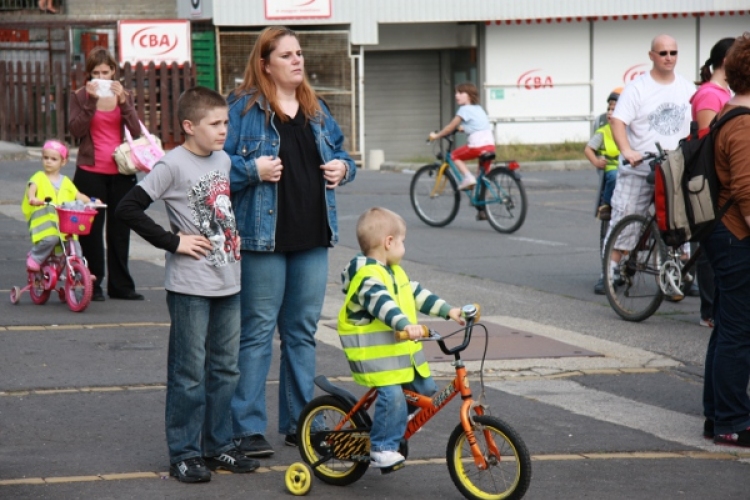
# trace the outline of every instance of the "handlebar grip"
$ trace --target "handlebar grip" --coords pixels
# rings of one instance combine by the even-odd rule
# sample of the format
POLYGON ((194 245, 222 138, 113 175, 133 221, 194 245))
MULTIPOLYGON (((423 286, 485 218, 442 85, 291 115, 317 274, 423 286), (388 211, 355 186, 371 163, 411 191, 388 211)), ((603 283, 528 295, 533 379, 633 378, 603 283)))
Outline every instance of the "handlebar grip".
MULTIPOLYGON (((395 331, 395 339, 401 341, 410 339, 409 334, 405 331, 395 331)), ((420 325, 423 331, 422 333, 422 337, 426 338, 430 336, 430 332, 429 328, 425 325, 420 325)))

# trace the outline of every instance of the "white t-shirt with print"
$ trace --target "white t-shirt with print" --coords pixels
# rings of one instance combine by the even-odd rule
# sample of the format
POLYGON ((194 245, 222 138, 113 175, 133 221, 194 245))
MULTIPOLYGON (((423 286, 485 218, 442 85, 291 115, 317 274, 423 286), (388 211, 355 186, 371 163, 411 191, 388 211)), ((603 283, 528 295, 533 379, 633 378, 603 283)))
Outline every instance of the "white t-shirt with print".
MULTIPOLYGON (((625 87, 617 102, 613 117, 626 124, 627 137, 632 149, 642 154, 646 152, 656 152, 655 142, 659 142, 663 150, 674 150, 678 145, 680 140, 689 134, 691 115, 690 99, 695 91, 695 85, 684 77, 676 74, 673 82, 666 84, 657 83, 647 71, 625 87)), ((647 162, 643 162, 636 168, 620 165, 619 175, 648 175, 650 168, 647 162)))

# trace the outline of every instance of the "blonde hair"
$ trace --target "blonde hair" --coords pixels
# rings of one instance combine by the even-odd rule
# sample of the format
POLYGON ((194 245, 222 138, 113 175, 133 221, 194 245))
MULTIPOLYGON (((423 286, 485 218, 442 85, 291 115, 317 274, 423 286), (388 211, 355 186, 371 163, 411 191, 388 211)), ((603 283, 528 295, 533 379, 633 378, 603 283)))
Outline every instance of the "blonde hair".
POLYGON ((362 253, 366 255, 374 249, 381 245, 384 239, 389 236, 400 236, 406 233, 406 224, 403 218, 393 211, 380 207, 372 207, 363 213, 359 218, 357 223, 356 232, 357 239, 362 253))

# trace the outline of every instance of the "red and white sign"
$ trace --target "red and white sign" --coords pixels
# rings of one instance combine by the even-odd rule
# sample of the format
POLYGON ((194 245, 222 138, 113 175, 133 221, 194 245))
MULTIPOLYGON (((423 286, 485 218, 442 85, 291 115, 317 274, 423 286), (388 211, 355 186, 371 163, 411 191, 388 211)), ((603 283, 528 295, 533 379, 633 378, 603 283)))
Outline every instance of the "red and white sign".
POLYGON ((154 21, 119 21, 118 25, 119 47, 119 62, 124 63, 129 62, 133 64, 140 62, 147 64, 153 61, 155 64, 176 62, 180 64, 191 61, 190 21, 186 20, 156 20, 154 21))
POLYGON ((330 18, 332 14, 331 4, 331 0, 265 0, 265 18, 269 20, 280 19, 299 19, 322 18, 330 18))

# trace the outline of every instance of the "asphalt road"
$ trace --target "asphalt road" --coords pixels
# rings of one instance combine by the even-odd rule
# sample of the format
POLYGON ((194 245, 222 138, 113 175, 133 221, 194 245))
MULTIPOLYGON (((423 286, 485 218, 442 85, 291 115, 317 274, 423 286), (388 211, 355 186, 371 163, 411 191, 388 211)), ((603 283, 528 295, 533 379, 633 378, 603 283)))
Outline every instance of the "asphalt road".
MULTIPOLYGON (((318 335, 318 371, 358 394, 362 391, 351 383, 332 323, 342 299, 338 273, 355 252, 354 225, 359 214, 370 205, 382 205, 401 213, 408 222, 406 268, 410 275, 454 304, 480 302, 486 324, 518 335, 507 343, 492 344, 485 367, 485 398, 493 414, 502 417, 520 433, 533 456, 533 478, 526 499, 626 499, 747 498, 749 452, 716 446, 702 438, 701 393, 703 356, 709 330, 698 326, 697 298, 665 305, 645 323, 624 323, 592 289, 597 277, 597 223, 592 215, 596 175, 585 172, 536 172, 523 174, 531 205, 525 225, 514 235, 500 235, 485 222, 476 222, 466 201, 454 223, 443 229, 430 228, 418 221, 408 202, 409 173, 360 172, 355 183, 338 191, 341 243, 330 254, 329 285, 318 335), (586 355, 554 355, 566 346, 586 355), (529 349, 513 355, 524 341, 529 349)), ((132 268, 138 288, 148 299, 142 303, 108 300, 76 315, 54 298, 43 306, 33 305, 26 294, 18 305, 0 301, 0 498, 140 498, 288 498, 282 475, 288 465, 300 459, 296 449, 284 446, 275 428, 278 379, 278 351, 274 353, 268 388, 269 438, 277 453, 251 475, 216 474, 209 484, 186 486, 164 476, 168 466, 163 427, 167 326, 161 254, 134 238, 132 268)), ((408 467, 386 477, 371 469, 359 482, 342 489, 314 480, 311 498, 462 498, 450 480, 444 461, 447 438, 457 422, 457 405, 452 403, 411 440, 408 467)), ((25 181, 38 166, 36 162, 0 162, 0 293, 22 284, 28 239, 18 206, 25 181)), ((431 364, 440 385, 447 383, 452 367, 443 361, 431 364)), ((475 396, 481 392, 477 361, 468 361, 475 396)), ((163 221, 163 209, 154 208, 154 217, 163 221)))

